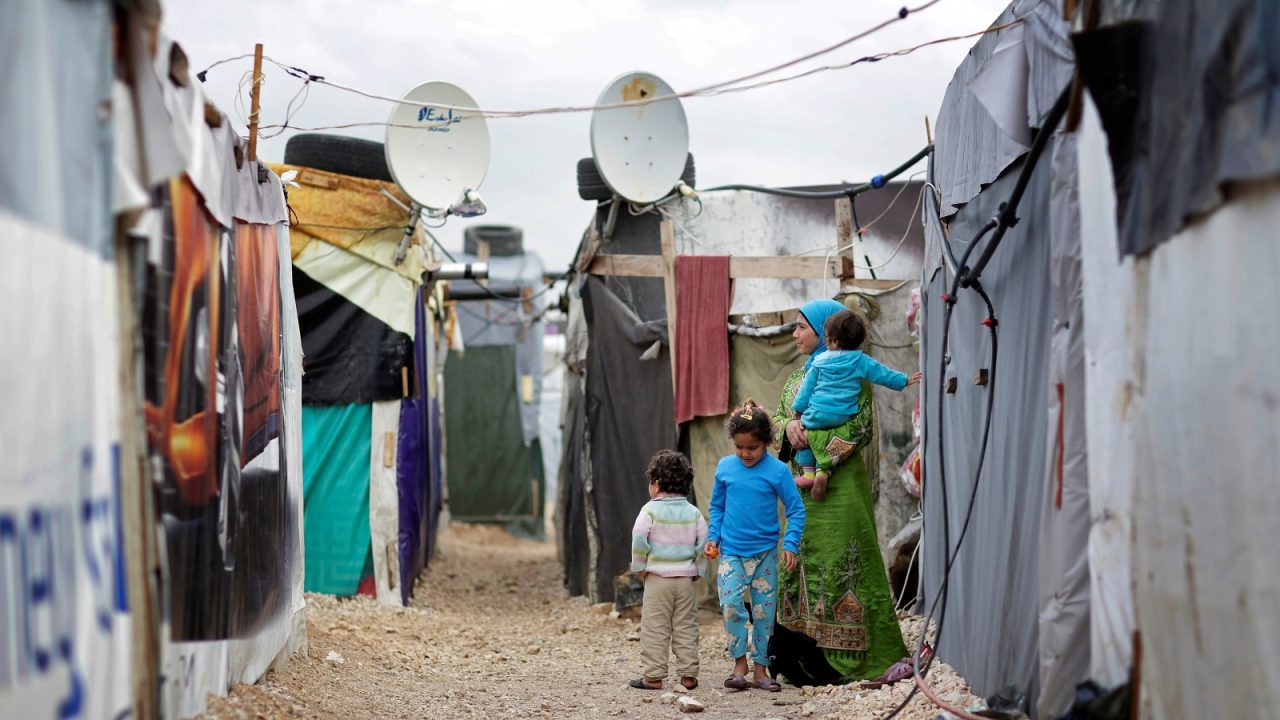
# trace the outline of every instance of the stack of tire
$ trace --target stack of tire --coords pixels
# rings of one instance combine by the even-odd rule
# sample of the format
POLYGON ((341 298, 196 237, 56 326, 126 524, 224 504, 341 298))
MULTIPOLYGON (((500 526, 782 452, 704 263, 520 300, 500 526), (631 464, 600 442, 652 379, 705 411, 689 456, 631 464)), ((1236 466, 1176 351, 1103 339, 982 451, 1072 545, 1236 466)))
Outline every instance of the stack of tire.
MULTIPOLYGON (((579 196, 585 200, 603 201, 611 199, 614 194, 604 180, 593 157, 579 159, 577 166, 577 182, 579 196)), ((691 153, 687 156, 685 165, 680 181, 692 188, 696 187, 696 177, 694 159, 691 153)))
POLYGON ((324 134, 307 133, 294 135, 287 141, 284 157, 285 164, 310 168, 349 176, 390 182, 394 182, 387 165, 383 143, 350 137, 324 134))

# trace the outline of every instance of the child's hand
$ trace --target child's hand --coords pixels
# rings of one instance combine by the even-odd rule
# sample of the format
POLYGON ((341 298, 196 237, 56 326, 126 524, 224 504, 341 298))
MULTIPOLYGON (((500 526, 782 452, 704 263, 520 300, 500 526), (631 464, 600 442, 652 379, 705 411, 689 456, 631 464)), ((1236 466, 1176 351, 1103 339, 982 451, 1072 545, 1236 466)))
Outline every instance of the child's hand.
POLYGON ((720 553, 717 542, 709 541, 704 545, 704 557, 711 560, 718 558, 720 553))
POLYGON ((922 379, 922 372, 918 371, 913 373, 908 376, 907 387, 920 383, 922 379))
POLYGON ((788 572, 793 571, 797 563, 797 556, 790 551, 785 549, 781 551, 780 556, 781 563, 788 572))

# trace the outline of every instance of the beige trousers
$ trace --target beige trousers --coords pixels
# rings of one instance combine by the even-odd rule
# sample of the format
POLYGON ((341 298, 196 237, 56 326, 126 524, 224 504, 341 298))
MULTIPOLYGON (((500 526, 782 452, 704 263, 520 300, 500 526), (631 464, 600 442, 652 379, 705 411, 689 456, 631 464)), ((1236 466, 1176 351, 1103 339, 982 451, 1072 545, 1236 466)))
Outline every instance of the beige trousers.
POLYGON ((695 599, 696 583, 689 577, 667 578, 649 574, 645 578, 640 634, 641 656, 644 679, 661 681, 667 676, 669 654, 675 654, 675 671, 679 677, 697 677, 699 668, 697 613, 695 599))

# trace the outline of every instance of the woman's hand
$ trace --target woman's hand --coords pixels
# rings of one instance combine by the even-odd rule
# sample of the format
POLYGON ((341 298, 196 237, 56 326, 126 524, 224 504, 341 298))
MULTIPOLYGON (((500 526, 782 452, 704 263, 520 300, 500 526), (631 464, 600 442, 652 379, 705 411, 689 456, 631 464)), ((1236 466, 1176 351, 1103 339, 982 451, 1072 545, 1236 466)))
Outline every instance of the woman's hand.
POLYGON ((789 420, 785 428, 785 433, 793 449, 803 449, 809 447, 805 428, 800 420, 789 420))
POLYGON ((785 549, 781 551, 780 557, 781 563, 785 568, 789 572, 793 571, 797 563, 797 556, 790 551, 785 549))

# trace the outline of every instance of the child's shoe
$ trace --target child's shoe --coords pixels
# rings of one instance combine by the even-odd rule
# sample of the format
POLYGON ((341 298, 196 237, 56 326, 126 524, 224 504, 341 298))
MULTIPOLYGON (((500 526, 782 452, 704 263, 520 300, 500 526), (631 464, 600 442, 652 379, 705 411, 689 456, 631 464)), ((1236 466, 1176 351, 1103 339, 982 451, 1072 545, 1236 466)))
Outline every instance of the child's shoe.
POLYGON ((829 475, 825 469, 819 469, 815 472, 811 495, 812 499, 816 502, 822 502, 825 500, 829 475))
POLYGON ((797 487, 803 489, 810 489, 814 484, 815 480, 813 476, 798 475, 794 477, 794 482, 797 487))

